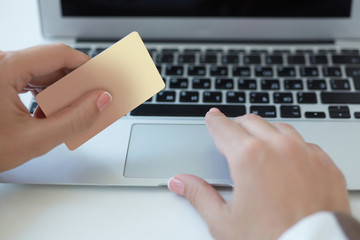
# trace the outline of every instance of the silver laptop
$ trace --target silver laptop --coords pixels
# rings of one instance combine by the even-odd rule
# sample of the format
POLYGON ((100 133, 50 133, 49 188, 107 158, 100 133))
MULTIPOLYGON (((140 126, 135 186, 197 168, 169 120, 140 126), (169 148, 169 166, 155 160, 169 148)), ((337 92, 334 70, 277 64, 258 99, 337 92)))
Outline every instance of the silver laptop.
MULTIPOLYGON (((225 158, 218 152, 204 124, 204 114, 215 105, 231 118, 248 113, 255 113, 271 121, 284 121, 296 127, 307 141, 319 144, 332 158, 345 175, 349 189, 360 189, 360 95, 360 0, 268 1, 264 0, 224 1, 189 0, 185 1, 124 1, 94 0, 84 1, 62 0, 39 0, 42 29, 44 38, 50 41, 62 41, 93 57, 119 39, 133 31, 138 31, 143 38, 152 57, 166 84, 165 89, 99 134, 81 147, 72 152, 63 145, 17 168, 0 174, 0 182, 52 184, 71 184, 153 186, 165 185, 171 176, 181 173, 191 173, 204 178, 214 185, 232 185, 225 158)), ((32 112, 37 105, 34 101, 29 106, 32 112)))

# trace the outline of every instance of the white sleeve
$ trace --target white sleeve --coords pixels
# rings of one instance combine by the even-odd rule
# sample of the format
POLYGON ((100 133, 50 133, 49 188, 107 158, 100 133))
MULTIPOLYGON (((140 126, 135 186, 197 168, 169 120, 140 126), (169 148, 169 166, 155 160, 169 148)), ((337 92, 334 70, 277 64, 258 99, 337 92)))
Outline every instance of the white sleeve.
POLYGON ((287 230, 280 236, 279 240, 316 240, 320 239, 333 240, 346 240, 347 238, 339 224, 336 218, 332 212, 318 212, 304 218, 287 230))

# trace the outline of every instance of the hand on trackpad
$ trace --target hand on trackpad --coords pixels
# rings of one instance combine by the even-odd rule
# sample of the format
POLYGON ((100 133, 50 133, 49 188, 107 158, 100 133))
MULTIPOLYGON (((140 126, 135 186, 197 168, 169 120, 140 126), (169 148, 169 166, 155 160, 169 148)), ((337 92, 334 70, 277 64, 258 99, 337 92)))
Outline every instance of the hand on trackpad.
POLYGON ((132 127, 124 174, 125 177, 138 178, 168 178, 181 173, 193 174, 207 180, 212 183, 216 184, 216 180, 221 180, 228 179, 228 183, 231 184, 229 172, 226 160, 218 151, 209 134, 205 125, 199 125, 195 124, 191 125, 179 124, 157 125, 159 124, 134 124, 132 127))

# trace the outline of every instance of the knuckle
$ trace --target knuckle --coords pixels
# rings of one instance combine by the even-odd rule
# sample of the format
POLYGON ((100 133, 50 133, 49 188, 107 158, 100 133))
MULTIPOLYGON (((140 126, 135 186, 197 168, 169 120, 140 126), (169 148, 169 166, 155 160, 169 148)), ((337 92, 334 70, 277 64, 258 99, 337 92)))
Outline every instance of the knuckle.
POLYGON ((58 48, 59 48, 64 51, 69 51, 67 50, 71 49, 69 46, 64 43, 60 42, 59 43, 55 43, 54 46, 58 48))
POLYGON ((281 122, 276 122, 278 123, 274 123, 276 124, 278 128, 291 130, 295 130, 295 128, 291 125, 287 123, 281 122))
POLYGON ((293 154, 298 152, 300 149, 299 143, 296 140, 289 136, 285 135, 281 135, 274 139, 274 143, 279 146, 282 146, 278 149, 286 153, 293 154))
POLYGON ((250 139, 241 145, 239 145, 231 147, 231 153, 229 150, 229 155, 230 155, 232 159, 240 159, 240 161, 235 161, 239 163, 238 164, 242 165, 246 165, 246 166, 254 164, 256 159, 258 159, 255 155, 262 151, 266 151, 267 147, 267 143, 265 141, 258 139, 252 138, 254 139, 250 139))
POLYGON ((246 114, 238 118, 243 121, 254 121, 252 120, 257 119, 261 117, 253 113, 248 113, 250 114, 246 114))

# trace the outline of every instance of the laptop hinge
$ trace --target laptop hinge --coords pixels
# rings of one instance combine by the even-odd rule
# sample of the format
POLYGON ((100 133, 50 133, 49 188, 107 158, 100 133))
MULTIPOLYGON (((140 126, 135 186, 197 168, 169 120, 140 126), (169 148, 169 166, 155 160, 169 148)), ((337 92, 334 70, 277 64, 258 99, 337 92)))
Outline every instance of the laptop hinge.
POLYGON ((337 39, 335 42, 336 45, 360 45, 360 39, 356 38, 347 38, 345 39, 337 39))
MULTIPOLYGON (((285 40, 275 39, 262 40, 256 39, 241 39, 237 40, 221 39, 212 40, 206 39, 155 39, 149 39, 143 38, 144 42, 151 43, 232 43, 237 44, 235 43, 242 44, 333 44, 336 42, 332 39, 310 39, 312 40, 304 39, 285 40)), ((102 39, 82 38, 78 38, 76 41, 80 43, 89 42, 108 42, 112 43, 117 41, 120 39, 102 39)))

